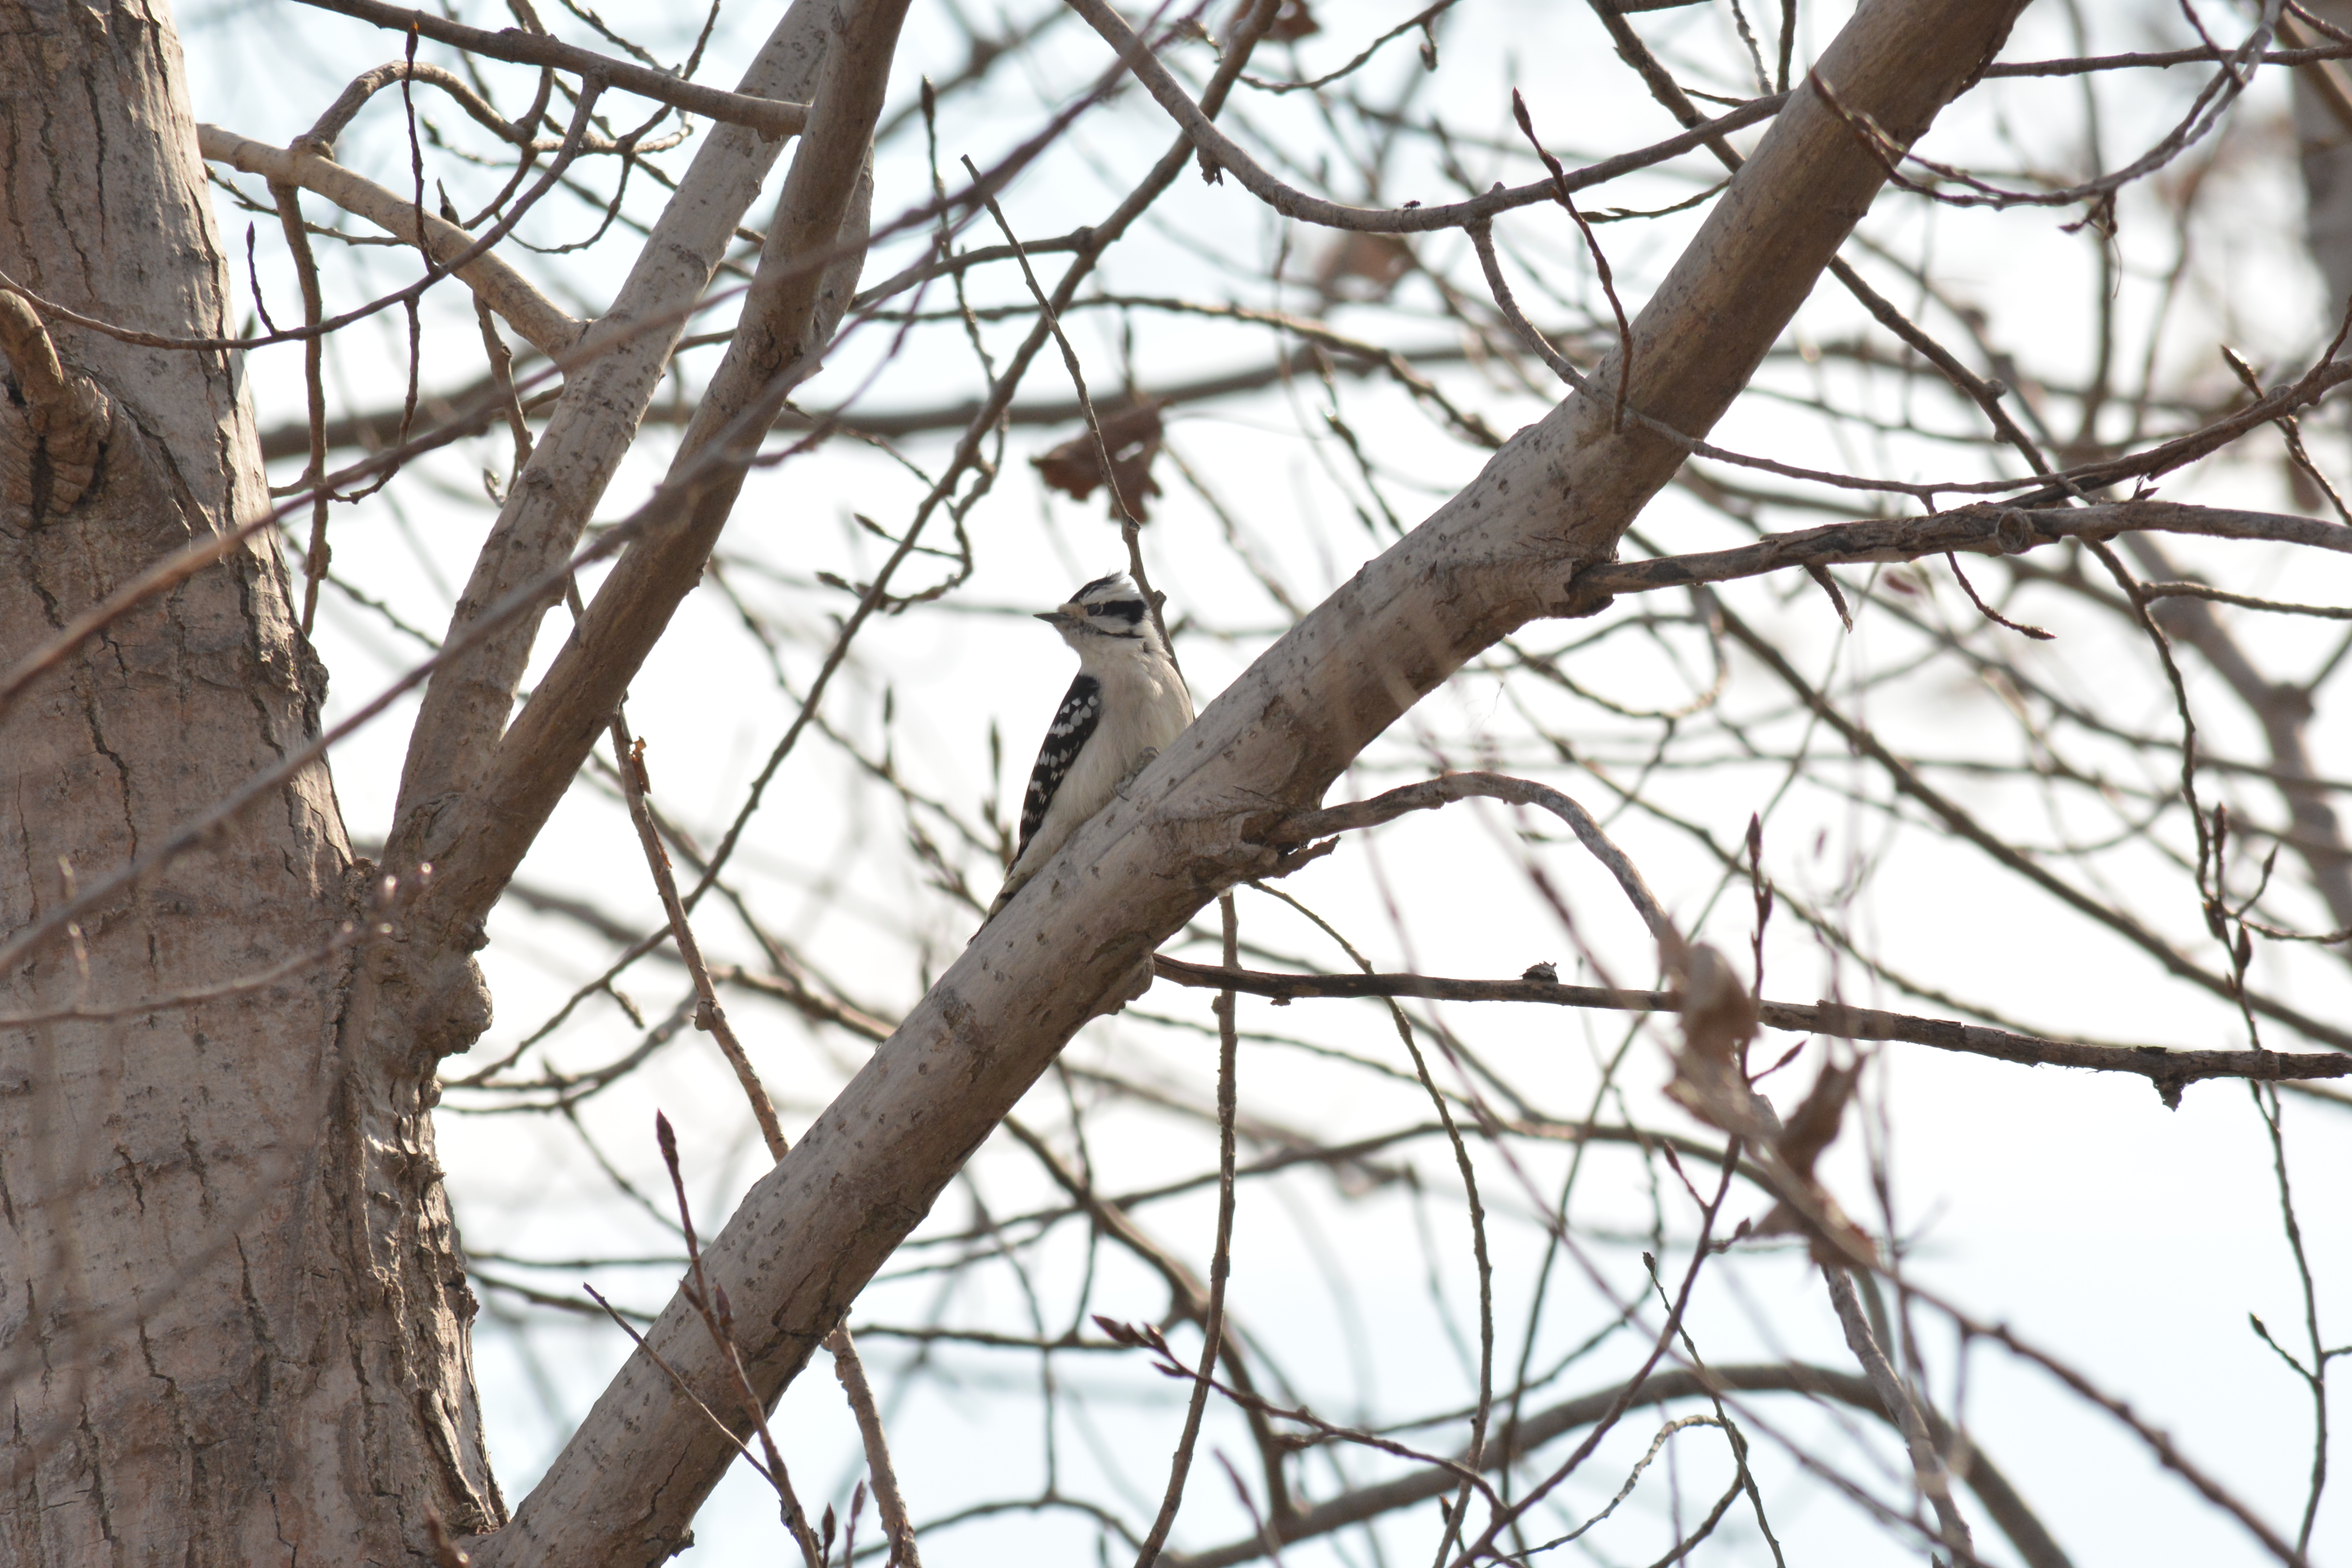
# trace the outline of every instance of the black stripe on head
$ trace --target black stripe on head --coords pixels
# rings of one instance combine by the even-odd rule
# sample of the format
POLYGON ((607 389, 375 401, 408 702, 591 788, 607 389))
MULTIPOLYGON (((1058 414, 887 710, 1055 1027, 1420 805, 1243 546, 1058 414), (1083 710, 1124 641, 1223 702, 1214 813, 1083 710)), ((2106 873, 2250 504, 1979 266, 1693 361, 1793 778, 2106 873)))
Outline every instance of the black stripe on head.
POLYGON ((1087 613, 1092 617, 1122 622, 1130 629, 1139 625, 1146 616, 1146 606, 1139 598, 1130 599, 1124 598, 1087 605, 1087 613))
POLYGON ((1084 585, 1072 598, 1086 617, 1087 628, 1099 635, 1128 640, 1139 639, 1150 611, 1134 583, 1126 573, 1115 573, 1084 585))

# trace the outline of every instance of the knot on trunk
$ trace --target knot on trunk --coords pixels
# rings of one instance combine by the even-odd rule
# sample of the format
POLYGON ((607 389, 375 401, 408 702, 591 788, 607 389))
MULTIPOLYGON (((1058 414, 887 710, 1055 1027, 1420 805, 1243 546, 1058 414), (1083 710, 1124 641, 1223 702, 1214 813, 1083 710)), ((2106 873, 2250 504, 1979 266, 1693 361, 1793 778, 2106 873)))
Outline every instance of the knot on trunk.
POLYGON ((9 364, 5 398, 0 405, 0 500, 12 510, 22 509, 32 523, 69 511, 91 487, 112 425, 112 404, 89 378, 65 369, 43 321, 26 300, 14 293, 0 292, 0 350, 9 364))

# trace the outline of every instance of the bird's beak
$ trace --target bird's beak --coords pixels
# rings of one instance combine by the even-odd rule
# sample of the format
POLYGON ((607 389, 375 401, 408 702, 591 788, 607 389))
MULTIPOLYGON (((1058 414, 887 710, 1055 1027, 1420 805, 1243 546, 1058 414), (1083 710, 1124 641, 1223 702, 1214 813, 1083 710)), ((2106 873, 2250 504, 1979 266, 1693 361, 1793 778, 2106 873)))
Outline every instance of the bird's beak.
POLYGON ((1053 626, 1058 630, 1077 624, 1079 618, 1074 605, 1066 604, 1052 612, 1038 613, 1034 616, 1053 626))

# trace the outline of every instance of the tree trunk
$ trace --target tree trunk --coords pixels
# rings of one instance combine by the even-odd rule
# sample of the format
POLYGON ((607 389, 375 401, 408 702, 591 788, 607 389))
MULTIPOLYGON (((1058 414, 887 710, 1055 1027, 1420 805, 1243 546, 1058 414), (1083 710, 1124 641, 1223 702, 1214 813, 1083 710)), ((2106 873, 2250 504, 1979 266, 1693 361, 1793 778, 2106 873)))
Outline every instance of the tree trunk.
MULTIPOLYGON (((2330 321, 2339 321, 2352 296, 2352 76, 2340 62, 2326 61, 2294 70, 2294 120, 2306 193, 2306 239, 2328 287, 2326 310, 2330 321)), ((2315 0, 2314 13, 2338 29, 2352 25, 2352 4, 2345 0, 2315 0)), ((2324 37, 2297 36, 2297 42, 2328 42, 2324 37)))
MULTIPOLYGON (((0 1360, 12 1402, 0 1562, 16 1564, 112 1562, 243 1564, 408 1560, 424 1540, 428 1508, 462 1531, 495 1528, 505 1515, 482 1450, 465 1333, 471 1314, 428 1119, 430 1058, 360 1052, 343 1004, 354 974, 391 954, 336 938, 368 911, 368 868, 352 860, 325 767, 313 766, 207 844, 0 978, 0 1360), (272 984, 106 1018, 30 1016, 162 1000, 295 963, 272 984)), ((285 565, 269 533, 116 622, 0 717, 0 939, 55 908, 79 868, 110 870, 316 735, 325 679, 293 617, 285 565)), ((235 278, 214 222, 169 16, 142 0, 26 0, 0 37, 0 121, 7 197, 0 217, 0 270, 47 301, 152 335, 230 336, 235 278)), ((14 295, 0 296, 9 379, 0 429, 0 668, 157 558, 249 519, 269 505, 240 354, 139 346, 33 311, 14 295)))

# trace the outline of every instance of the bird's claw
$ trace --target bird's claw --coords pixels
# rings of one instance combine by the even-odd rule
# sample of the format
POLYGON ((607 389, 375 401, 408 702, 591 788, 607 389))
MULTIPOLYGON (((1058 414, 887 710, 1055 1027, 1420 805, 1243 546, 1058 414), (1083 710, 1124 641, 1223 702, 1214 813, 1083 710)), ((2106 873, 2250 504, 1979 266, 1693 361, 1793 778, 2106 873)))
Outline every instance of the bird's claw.
POLYGON ((1139 755, 1134 764, 1114 787, 1114 794, 1122 800, 1129 799, 1129 789, 1159 754, 1158 748, 1147 748, 1139 755))

